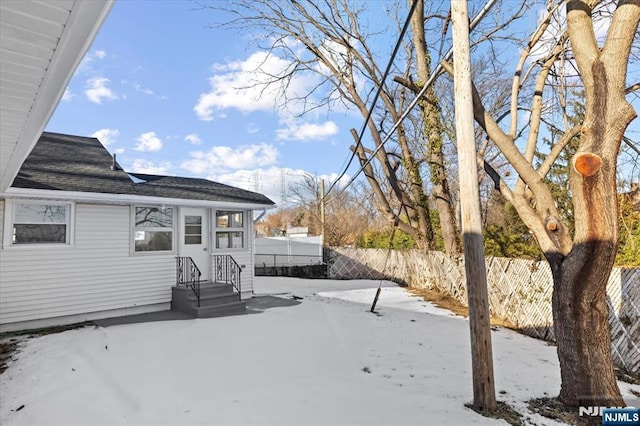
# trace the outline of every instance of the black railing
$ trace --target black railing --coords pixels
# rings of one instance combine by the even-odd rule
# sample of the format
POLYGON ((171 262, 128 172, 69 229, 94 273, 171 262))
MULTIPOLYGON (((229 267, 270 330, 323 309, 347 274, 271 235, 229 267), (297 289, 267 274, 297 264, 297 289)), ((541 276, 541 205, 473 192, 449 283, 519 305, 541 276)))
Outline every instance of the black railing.
POLYGON ((200 292, 201 272, 191 257, 176 257, 177 262, 176 285, 179 287, 184 286, 192 289, 197 299, 198 307, 200 307, 200 292))
POLYGON ((261 254, 256 253, 254 256, 254 262, 255 266, 270 267, 293 266, 321 265, 325 264, 323 255, 286 254, 261 253, 261 254))
POLYGON ((233 285, 234 289, 238 292, 240 301, 242 299, 241 292, 241 273, 242 269, 232 256, 228 255, 213 255, 214 265, 215 282, 221 282, 228 283, 233 285))

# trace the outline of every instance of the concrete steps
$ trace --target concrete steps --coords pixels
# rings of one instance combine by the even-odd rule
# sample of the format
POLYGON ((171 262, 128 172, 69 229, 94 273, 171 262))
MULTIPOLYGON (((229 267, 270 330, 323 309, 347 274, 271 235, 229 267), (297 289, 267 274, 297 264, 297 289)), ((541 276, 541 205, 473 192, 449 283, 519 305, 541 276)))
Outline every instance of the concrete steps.
POLYGON ((218 283, 201 283, 200 290, 200 306, 198 307, 197 297, 191 288, 185 287, 172 287, 172 296, 171 309, 191 315, 196 318, 207 318, 239 314, 246 312, 246 302, 239 300, 239 294, 234 291, 232 284, 218 283))

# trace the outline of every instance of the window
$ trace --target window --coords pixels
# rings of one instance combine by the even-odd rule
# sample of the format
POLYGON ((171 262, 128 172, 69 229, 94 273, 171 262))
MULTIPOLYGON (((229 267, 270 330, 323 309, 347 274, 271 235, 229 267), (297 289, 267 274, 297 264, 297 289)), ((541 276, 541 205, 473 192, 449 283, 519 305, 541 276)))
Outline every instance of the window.
POLYGON ((12 235, 11 244, 17 245, 26 244, 69 244, 70 236, 70 224, 71 204, 65 203, 57 203, 17 202, 13 204, 13 214, 12 235))
POLYGON ((217 249, 239 249, 244 248, 244 237, 245 233, 244 228, 244 212, 232 211, 216 211, 216 216, 215 223, 216 227, 215 240, 217 249))
POLYGON ((186 215, 185 218, 184 240, 185 245, 196 244, 202 244, 202 216, 192 216, 186 215))
POLYGON ((135 252, 173 251, 173 233, 174 221, 173 208, 145 207, 135 207, 134 243, 135 252))

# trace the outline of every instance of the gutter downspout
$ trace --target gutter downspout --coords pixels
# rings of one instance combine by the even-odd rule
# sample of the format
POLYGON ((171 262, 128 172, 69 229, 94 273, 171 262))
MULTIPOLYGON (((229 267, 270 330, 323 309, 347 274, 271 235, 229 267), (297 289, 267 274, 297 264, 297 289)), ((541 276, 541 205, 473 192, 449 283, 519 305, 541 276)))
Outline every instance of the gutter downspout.
POLYGON ((263 208, 262 211, 258 217, 253 220, 254 225, 255 224, 259 222, 265 215, 267 210, 266 208, 263 208))
MULTIPOLYGON (((257 218, 254 219, 253 222, 254 225, 260 221, 266 214, 267 210, 267 208, 263 208, 262 211, 257 218)), ((255 261, 255 243, 253 246, 253 253, 254 263, 255 261)), ((252 296, 255 296, 255 292, 252 284, 252 296)), ((255 263, 254 265, 254 271, 255 269, 255 263)))

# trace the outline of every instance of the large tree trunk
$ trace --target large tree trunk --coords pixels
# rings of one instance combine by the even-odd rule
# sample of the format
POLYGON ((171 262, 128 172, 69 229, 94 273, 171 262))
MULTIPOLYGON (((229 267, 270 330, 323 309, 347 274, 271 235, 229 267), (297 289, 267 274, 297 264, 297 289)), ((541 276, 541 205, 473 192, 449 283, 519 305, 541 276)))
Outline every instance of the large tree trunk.
POLYGON ((605 291, 611 268, 601 262, 607 263, 615 257, 615 246, 609 241, 593 241, 587 244, 575 246, 571 254, 559 265, 554 268, 554 286, 552 302, 553 307, 554 329, 556 335, 558 356, 560 364, 562 382, 559 399, 568 406, 624 406, 616 380, 612 363, 608 310, 605 291))
POLYGON ((606 287, 615 260, 618 237, 618 210, 616 184, 616 158, 624 130, 636 113, 623 98, 607 91, 611 84, 601 63, 598 59, 593 66, 594 71, 593 80, 587 89, 587 112, 579 149, 574 158, 570 181, 572 189, 576 230, 572 250, 562 262, 557 262, 554 255, 550 258, 554 279, 554 290, 552 303, 558 354, 561 369, 562 385, 559 397, 561 401, 570 406, 624 406, 613 369, 606 287), (607 107, 608 102, 614 102, 615 108, 607 107))
POLYGON ((572 250, 560 263, 555 255, 548 255, 554 277, 553 313, 562 381, 559 399, 567 405, 624 406, 613 369, 606 291, 606 285, 614 263, 618 238, 618 209, 616 183, 616 163, 621 141, 627 126, 637 115, 626 99, 624 89, 627 63, 633 34, 637 28, 640 11, 638 0, 621 1, 611 24, 605 45, 601 50, 597 45, 591 19, 591 10, 584 1, 572 0, 567 3, 568 32, 577 63, 584 83, 586 103, 585 117, 578 151, 574 157, 570 180, 573 197, 575 228, 572 250))
MULTIPOLYGON (((429 88, 424 97, 418 104, 422 112, 424 123, 424 135, 427 142, 427 158, 432 186, 432 194, 434 198, 441 228, 445 251, 449 254, 458 254, 461 250, 459 235, 456 223, 452 199, 448 182, 443 151, 443 127, 441 122, 438 101, 433 89, 429 88)), ((408 85, 416 94, 420 92, 424 83, 430 78, 430 57, 426 45, 424 23, 424 0, 419 0, 412 18, 413 42, 416 52, 416 57, 419 83, 415 85, 408 85)))

